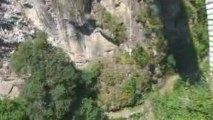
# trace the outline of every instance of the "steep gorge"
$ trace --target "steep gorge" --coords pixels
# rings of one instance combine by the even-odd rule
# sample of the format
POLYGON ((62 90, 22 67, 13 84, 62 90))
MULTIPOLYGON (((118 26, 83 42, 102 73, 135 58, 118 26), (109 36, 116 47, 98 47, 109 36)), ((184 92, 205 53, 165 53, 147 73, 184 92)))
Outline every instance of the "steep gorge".
MULTIPOLYGON (((14 0, 0 0, 1 14, 1 29, 0 33, 2 42, 1 46, 2 56, 1 63, 8 63, 8 58, 18 44, 23 41, 32 39, 35 35, 36 31, 42 31, 48 34, 48 42, 55 46, 63 49, 79 69, 85 68, 90 61, 109 56, 113 56, 116 54, 120 54, 126 51, 130 53, 134 48, 142 46, 147 47, 144 43, 147 39, 143 25, 137 22, 137 16, 144 5, 142 1, 114 0, 100 0, 65 0, 61 1, 55 0, 14 0)), ((151 50, 151 54, 157 55, 154 46, 150 48, 147 48, 151 50)), ((156 39, 152 36, 152 40, 156 39)), ((151 43, 153 41, 147 41, 151 43)))
MULTIPOLYGON (((67 75, 72 79, 72 75, 68 74, 62 75, 59 71, 64 69, 66 65, 74 63, 74 66, 68 69, 73 69, 78 77, 72 84, 78 84, 76 88, 78 92, 74 97, 79 97, 72 107, 77 107, 70 112, 76 112, 82 104, 81 102, 86 101, 85 105, 90 104, 94 104, 106 113, 114 113, 130 108, 134 106, 144 106, 143 103, 146 102, 146 94, 150 94, 154 91, 163 91, 162 93, 176 89, 176 82, 184 81, 188 84, 201 84, 207 77, 208 72, 207 61, 208 41, 206 37, 205 14, 200 1, 174 0, 81 0, 0 0, 0 97, 15 97, 19 96, 19 88, 26 87, 33 80, 38 80, 42 78, 43 90, 37 90, 42 86, 31 86, 28 88, 44 93, 48 96, 49 91, 53 90, 52 96, 54 96, 55 89, 51 83, 45 82, 54 79, 57 84, 61 79, 65 81, 63 88, 70 79, 66 79, 67 75), (25 66, 28 71, 22 75, 14 72, 14 66, 11 68, 11 63, 16 64, 16 67, 25 66), (35 66, 35 73, 30 75, 31 69, 35 66), (56 61, 63 62, 57 66, 54 66, 56 61), (170 81, 166 78, 172 78, 179 75, 180 79, 175 77, 170 81), (57 57, 66 58, 63 60, 57 57), (55 68, 49 67, 52 64, 55 68), (43 41, 47 41, 48 45, 43 41), (49 46, 44 48, 41 46, 49 46), (36 54, 41 53, 41 56, 36 54)), ((128 117, 136 117, 129 112, 128 117)), ((50 106, 42 106, 45 108, 50 106)), ((146 110, 152 111, 150 108, 146 110)), ((48 104, 49 101, 44 101, 48 104)))

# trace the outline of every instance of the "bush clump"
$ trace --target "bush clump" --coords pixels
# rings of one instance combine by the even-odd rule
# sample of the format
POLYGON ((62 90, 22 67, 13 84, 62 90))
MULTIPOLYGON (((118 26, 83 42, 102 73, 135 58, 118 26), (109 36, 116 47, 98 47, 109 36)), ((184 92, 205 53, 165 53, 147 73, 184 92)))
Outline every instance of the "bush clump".
POLYGON ((197 50, 198 58, 201 59, 208 53, 209 42, 208 41, 207 21, 207 17, 205 7, 205 2, 201 0, 196 0, 198 1, 184 1, 184 5, 185 5, 189 21, 190 27, 191 36, 195 46, 196 52, 197 50))
POLYGON ((119 22, 116 17, 112 16, 110 13, 106 12, 104 12, 102 17, 101 19, 101 23, 100 27, 104 29, 106 29, 113 33, 113 37, 112 42, 118 45, 122 43, 126 40, 126 31, 125 33, 126 29, 124 25, 122 24, 124 23, 119 22))
POLYGON ((208 85, 188 86, 186 86, 184 82, 182 83, 181 83, 177 86, 175 91, 162 95, 159 96, 159 93, 155 93, 154 97, 152 96, 155 118, 161 120, 200 120, 213 119, 213 104, 211 92, 208 86, 208 85))
POLYGON ((48 119, 63 119, 64 116, 70 112, 70 108, 73 102, 76 98, 76 94, 75 89, 77 85, 79 77, 78 72, 75 68, 73 64, 69 62, 65 54, 61 49, 57 49, 48 44, 46 40, 46 35, 43 33, 38 33, 36 37, 33 41, 28 41, 20 45, 13 55, 11 59, 11 63, 13 67, 21 76, 25 76, 26 81, 22 87, 20 97, 23 105, 24 105, 27 116, 31 119, 47 120, 48 119))
POLYGON ((99 6, 96 11, 97 16, 95 16, 95 18, 97 21, 97 26, 98 26, 104 30, 107 30, 112 33, 112 39, 111 36, 107 36, 110 38, 108 40, 117 45, 119 45, 124 42, 125 42, 127 38, 126 33, 126 28, 123 23, 119 21, 117 17, 114 16, 107 11, 106 10, 106 9, 101 6, 99 6))
POLYGON ((96 101, 94 101, 91 99, 86 98, 82 100, 82 104, 80 108, 75 115, 75 119, 78 120, 106 120, 106 117, 104 116, 102 111, 95 102, 96 101))
POLYGON ((23 108, 22 104, 20 104, 18 100, 13 100, 3 99, 5 100, 0 100, 0 120, 23 120, 27 119, 27 117, 24 111, 24 106, 23 108))
POLYGON ((142 67, 147 66, 145 65, 149 65, 147 64, 152 62, 151 61, 149 54, 141 47, 133 49, 132 54, 133 59, 137 62, 136 63, 142 67))
POLYGON ((131 64, 122 64, 114 62, 114 60, 106 60, 106 58, 103 62, 103 68, 99 77, 98 76, 99 86, 99 92, 98 97, 101 104, 105 110, 110 111, 118 110, 124 107, 128 106, 132 106, 138 103, 139 102, 143 99, 143 93, 149 90, 151 86, 149 80, 150 80, 149 75, 148 75, 144 73, 147 73, 139 68, 141 67, 134 64, 130 65, 131 64))

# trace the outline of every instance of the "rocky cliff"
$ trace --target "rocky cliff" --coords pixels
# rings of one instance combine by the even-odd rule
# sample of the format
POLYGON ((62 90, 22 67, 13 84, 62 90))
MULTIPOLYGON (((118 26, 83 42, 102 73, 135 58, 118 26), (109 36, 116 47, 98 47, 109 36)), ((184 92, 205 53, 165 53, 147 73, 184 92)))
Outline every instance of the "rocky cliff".
POLYGON ((9 41, 18 42, 23 41, 27 34, 28 35, 33 36, 36 29, 41 30, 45 32, 49 35, 48 41, 56 46, 60 47, 66 51, 72 60, 80 67, 92 59, 98 57, 112 54, 113 50, 119 47, 118 45, 114 45, 109 39, 114 39, 112 31, 101 27, 97 25, 97 19, 101 22, 103 16, 99 15, 101 10, 103 10, 108 13, 115 17, 119 24, 123 24, 125 28, 126 39, 122 46, 129 46, 133 43, 131 42, 136 40, 141 42, 144 36, 141 34, 136 34, 142 32, 141 26, 135 22, 133 11, 139 11, 139 6, 138 1, 118 0, 104 0, 100 1, 92 0, 82 0, 78 1, 72 0, 65 0, 61 1, 55 0, 36 0, 38 1, 30 0, 13 1, 11 0, 1 0, 2 15, 1 24, 3 25, 1 31, 1 37, 5 42, 9 41))
MULTIPOLYGON (((148 34, 145 26, 138 21, 138 14, 141 12, 142 8, 146 8, 146 4, 139 0, 67 0, 0 0, 0 62, 3 64, 8 62, 8 57, 15 49, 18 44, 26 40, 31 40, 35 35, 36 31, 44 31, 48 36, 48 42, 54 46, 62 48, 79 69, 83 69, 91 61, 96 59, 115 55, 120 52, 128 52, 131 54, 133 48, 142 46, 146 49, 151 51, 150 54, 156 56, 158 51, 153 45, 153 47, 147 46, 147 40, 155 40, 156 32, 151 32, 148 34)), ((0 80, 6 81, 4 76, 16 76, 9 73, 6 75, 0 73, 0 80)), ((17 79, 15 77, 12 81, 17 79)))

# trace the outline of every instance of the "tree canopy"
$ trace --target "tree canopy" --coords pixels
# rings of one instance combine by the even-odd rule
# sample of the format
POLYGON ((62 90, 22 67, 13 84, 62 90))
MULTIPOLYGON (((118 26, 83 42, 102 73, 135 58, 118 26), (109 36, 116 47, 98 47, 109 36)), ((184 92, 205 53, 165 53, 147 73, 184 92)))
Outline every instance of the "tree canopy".
POLYGON ((23 106, 19 103, 18 104, 17 100, 10 100, 6 99, 4 100, 0 100, 0 120, 25 120, 26 118, 26 117, 23 106))
POLYGON ((30 119, 37 119, 41 120, 54 119, 62 119, 65 114, 69 112, 71 104, 75 98, 75 88, 77 84, 78 77, 78 73, 73 64, 69 62, 62 50, 54 48, 47 43, 46 39, 46 35, 43 33, 38 33, 36 38, 32 41, 28 41, 20 45, 17 50, 12 57, 11 62, 17 73, 24 75, 26 77, 26 81, 22 88, 21 92, 21 96, 22 102, 26 108, 26 112, 30 119))

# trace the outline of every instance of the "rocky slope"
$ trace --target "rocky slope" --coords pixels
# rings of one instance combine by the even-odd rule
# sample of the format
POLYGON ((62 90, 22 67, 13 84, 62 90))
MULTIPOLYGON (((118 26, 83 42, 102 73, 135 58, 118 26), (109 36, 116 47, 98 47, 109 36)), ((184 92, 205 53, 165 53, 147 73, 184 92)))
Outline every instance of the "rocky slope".
MULTIPOLYGON (((35 28, 46 32, 49 36, 49 42, 56 46, 63 48, 68 54, 73 61, 80 67, 89 61, 99 56, 103 56, 112 54, 112 51, 119 47, 109 42, 109 39, 113 33, 110 33, 113 31, 105 32, 108 30, 105 30, 96 25, 95 21, 99 18, 98 14, 95 10, 97 6, 102 8, 117 18, 119 22, 125 26, 125 31, 127 38, 123 46, 131 46, 133 40, 141 41, 143 38, 142 34, 134 34, 137 33, 141 33, 142 31, 139 24, 136 23, 133 17, 133 10, 136 11, 139 9, 138 1, 134 1, 122 0, 124 1, 118 0, 104 0, 100 1, 90 0, 85 1, 85 0, 78 1, 66 0, 61 1, 53 0, 24 0, 18 1, 6 0, 1 3, 1 7, 8 9, 5 16, 6 24, 13 23, 10 27, 14 27, 12 31, 10 29, 10 36, 14 36, 15 42, 23 41, 24 35, 27 34, 33 35, 35 28), (22 27, 18 28, 18 24, 22 24, 22 27), (25 20, 24 27, 22 23, 24 18, 25 20), (29 25, 29 22, 34 23, 29 25), (14 24, 15 20, 18 22, 14 24), (92 18, 93 15, 96 18, 92 18), (24 34, 19 34, 20 32, 24 34), (103 36, 103 32, 105 36, 103 36), (15 36, 17 34, 19 35, 15 36)), ((5 32, 0 32, 3 34, 5 32)))
MULTIPOLYGON (((137 17, 141 10, 145 5, 143 1, 137 0, 61 0, 0 0, 0 61, 2 65, 8 62, 8 56, 14 51, 16 46, 21 42, 33 38, 37 30, 44 31, 48 36, 48 42, 55 46, 62 48, 76 65, 80 69, 84 68, 91 61, 100 58, 112 56, 119 51, 125 51, 131 53, 133 48, 141 46, 146 47, 151 50, 151 54, 155 56, 157 55, 157 51, 154 46, 150 48, 143 44, 147 40, 147 34, 145 34, 145 29, 143 25, 137 22, 137 17)), ((0 80, 5 81, 7 75, 13 81, 19 80, 11 73, 4 74, 0 72, 0 80)), ((155 35, 151 34, 151 41, 155 35)), ((5 70, 1 65, 0 69, 5 70)), ((7 88, 11 90, 11 87, 7 88)))
POLYGON ((141 42, 144 38, 143 34, 136 34, 142 32, 141 26, 135 21, 135 13, 138 13, 140 5, 138 1, 134 1, 122 0, 104 0, 100 1, 92 0, 83 0, 79 1, 71 0, 65 0, 61 1, 53 0, 22 0, 18 1, 6 0, 1 0, 1 38, 3 42, 9 42, 16 43, 24 40, 28 36, 33 36, 36 29, 41 30, 45 32, 49 35, 49 42, 56 46, 60 47, 66 51, 74 62, 79 63, 83 63, 78 66, 83 65, 88 61, 96 57, 101 56, 110 55, 114 49, 119 47, 113 44, 109 40, 113 35, 112 31, 105 30, 97 25, 97 20, 102 16, 98 16, 97 7, 101 8, 100 7, 111 14, 116 17, 117 21, 125 26, 125 33, 127 37, 126 41, 120 46, 130 46, 135 41, 139 41, 141 42))
POLYGON ((18 89, 17 87, 21 84, 22 80, 19 78, 17 76, 11 69, 8 60, 9 55, 13 52, 18 43, 24 41, 26 37, 27 38, 31 38, 33 36, 35 32, 35 28, 33 24, 22 15, 21 6, 16 6, 15 2, 12 1, 2 0, 0 2, 0 97, 4 97, 9 95, 11 97, 17 96, 19 94, 18 89))

